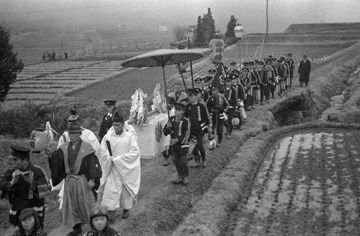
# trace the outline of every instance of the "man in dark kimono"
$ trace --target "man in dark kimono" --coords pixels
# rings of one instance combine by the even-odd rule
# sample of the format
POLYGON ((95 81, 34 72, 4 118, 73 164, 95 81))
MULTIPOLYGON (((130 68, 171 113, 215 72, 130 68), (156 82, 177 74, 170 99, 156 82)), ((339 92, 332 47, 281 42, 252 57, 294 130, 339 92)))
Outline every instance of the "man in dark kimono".
POLYGON ((96 200, 96 191, 100 184, 100 180, 102 173, 98 159, 95 155, 95 151, 91 145, 80 138, 82 131, 81 127, 77 124, 69 125, 69 134, 70 142, 64 143, 60 148, 53 152, 49 158, 49 164, 53 185, 59 184, 63 179, 65 180, 64 193, 62 212, 62 223, 73 227, 73 231, 68 234, 70 236, 82 235, 82 231, 81 224, 89 224, 90 214, 90 209, 95 206, 96 200))
POLYGON ((43 170, 39 167, 33 165, 29 162, 30 154, 30 149, 24 145, 18 146, 13 144, 12 149, 12 160, 14 164, 14 167, 6 171, 0 180, 0 186, 1 198, 4 198, 7 194, 11 205, 9 218, 10 222, 13 226, 18 226, 19 222, 18 218, 22 210, 26 208, 33 208, 38 214, 40 219, 41 229, 43 226, 45 207, 44 197, 42 199, 42 194, 48 190, 48 183, 43 170))
POLYGON ((305 84, 306 88, 308 86, 309 78, 311 70, 311 63, 306 54, 305 56, 304 54, 302 62, 301 60, 298 69, 299 76, 300 86, 301 88, 305 82, 305 84))
POLYGON ((107 113, 103 116, 98 135, 100 140, 98 141, 101 143, 102 138, 105 136, 108 131, 112 126, 112 121, 114 113, 115 115, 116 107, 115 108, 116 101, 114 100, 105 100, 104 102, 106 106, 107 110, 107 113))

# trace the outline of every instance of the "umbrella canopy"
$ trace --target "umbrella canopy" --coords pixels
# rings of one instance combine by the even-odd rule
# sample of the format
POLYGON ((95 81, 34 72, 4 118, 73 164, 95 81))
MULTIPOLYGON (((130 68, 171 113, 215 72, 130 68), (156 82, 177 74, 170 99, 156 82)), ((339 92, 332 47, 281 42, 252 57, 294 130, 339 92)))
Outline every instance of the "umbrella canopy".
POLYGON ((160 49, 153 51, 140 55, 139 55, 124 61, 124 62, 120 64, 124 67, 164 67, 167 65, 172 65, 182 63, 187 63, 185 62, 196 60, 204 56, 199 49, 194 49, 160 49))
MULTIPOLYGON (((203 55, 200 50, 194 49, 186 49, 188 50, 180 49, 182 50, 174 49, 161 49, 143 54, 129 59, 120 64, 124 67, 162 67, 163 77, 165 92, 165 96, 167 104, 168 104, 167 98, 168 96, 165 75, 165 69, 164 69, 166 65, 171 65, 183 63, 201 58, 203 55)), ((167 108, 168 117, 170 118, 169 110, 167 108)))

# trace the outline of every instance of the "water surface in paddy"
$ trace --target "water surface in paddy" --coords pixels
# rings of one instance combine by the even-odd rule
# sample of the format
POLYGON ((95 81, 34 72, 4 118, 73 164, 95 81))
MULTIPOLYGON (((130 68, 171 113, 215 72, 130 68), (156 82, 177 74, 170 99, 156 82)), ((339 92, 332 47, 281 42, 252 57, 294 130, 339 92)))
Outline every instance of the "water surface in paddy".
POLYGON ((337 132, 317 132, 296 134, 282 138, 268 153, 257 175, 249 197, 245 203, 239 204, 236 216, 236 223, 232 227, 231 234, 236 235, 357 235, 360 229, 360 193, 359 188, 360 166, 360 132, 356 131, 347 132, 335 130, 337 132))

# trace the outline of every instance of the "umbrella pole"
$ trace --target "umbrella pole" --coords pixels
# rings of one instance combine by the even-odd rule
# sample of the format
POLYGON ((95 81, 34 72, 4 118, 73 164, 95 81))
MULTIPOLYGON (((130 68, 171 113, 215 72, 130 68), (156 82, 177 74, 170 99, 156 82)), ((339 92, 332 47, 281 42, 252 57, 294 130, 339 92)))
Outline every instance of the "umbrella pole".
POLYGON ((190 61, 190 66, 191 74, 192 84, 192 88, 194 88, 194 84, 193 71, 192 61, 190 61))
POLYGON ((187 88, 183 74, 180 67, 180 64, 178 64, 179 71, 181 75, 184 86, 186 93, 188 93, 187 90, 187 88))
POLYGON ((170 119, 170 115, 168 107, 168 98, 167 87, 166 83, 165 70, 165 66, 162 66, 163 78, 164 85, 165 91, 166 107, 167 111, 168 119, 170 119))
MULTIPOLYGON (((190 65, 191 75, 192 83, 192 87, 194 90, 194 85, 193 70, 192 62, 190 59, 190 65)), ((191 45, 190 39, 188 36, 188 49, 190 49, 191 45)))

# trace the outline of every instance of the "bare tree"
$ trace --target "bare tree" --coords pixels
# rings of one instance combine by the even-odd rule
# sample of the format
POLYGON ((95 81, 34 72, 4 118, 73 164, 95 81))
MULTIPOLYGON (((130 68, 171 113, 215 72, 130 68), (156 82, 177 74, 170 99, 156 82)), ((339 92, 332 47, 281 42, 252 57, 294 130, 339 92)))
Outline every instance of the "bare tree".
POLYGON ((172 31, 176 41, 180 41, 185 39, 186 31, 186 27, 184 26, 177 25, 172 28, 172 31))

